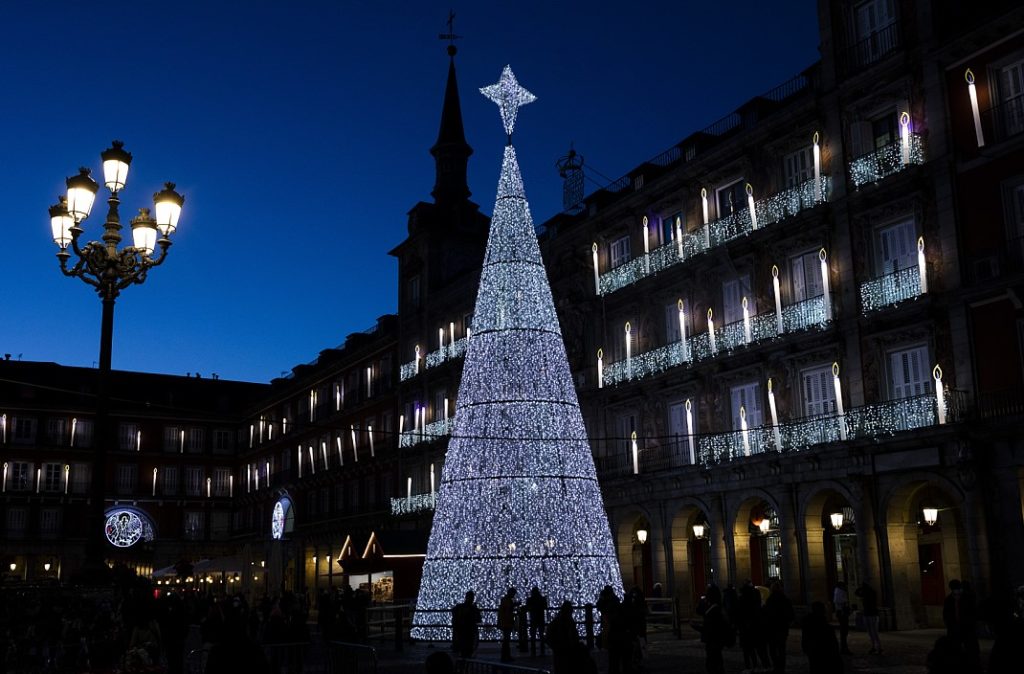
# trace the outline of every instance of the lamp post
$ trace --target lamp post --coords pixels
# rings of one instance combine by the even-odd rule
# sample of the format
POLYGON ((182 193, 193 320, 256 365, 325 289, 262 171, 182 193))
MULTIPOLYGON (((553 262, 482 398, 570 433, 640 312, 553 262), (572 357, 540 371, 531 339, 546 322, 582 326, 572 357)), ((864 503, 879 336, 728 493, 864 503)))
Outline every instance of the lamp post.
POLYGON ((87 520, 87 542, 83 567, 85 580, 101 581, 105 575, 103 522, 106 473, 106 449, 116 445, 108 418, 114 304, 121 290, 146 280, 149 269, 163 263, 171 243, 169 237, 176 229, 185 198, 174 190, 174 183, 166 183, 164 189, 154 195, 155 219, 148 208, 140 208, 139 215, 131 220, 133 244, 119 249, 121 225, 118 209, 120 192, 125 186, 132 155, 126 151, 120 141, 114 141, 110 148, 101 153, 105 185, 110 193, 102 241, 91 241, 80 247, 79 240, 83 232, 81 223, 89 217, 99 186, 85 167, 78 174, 67 179, 67 195, 49 210, 53 238, 59 249, 57 255, 63 275, 79 278, 94 288, 102 301, 101 338, 96 400, 96 431, 93 449, 93 468, 90 511, 87 520), (73 254, 76 259, 72 267, 67 266, 73 254))

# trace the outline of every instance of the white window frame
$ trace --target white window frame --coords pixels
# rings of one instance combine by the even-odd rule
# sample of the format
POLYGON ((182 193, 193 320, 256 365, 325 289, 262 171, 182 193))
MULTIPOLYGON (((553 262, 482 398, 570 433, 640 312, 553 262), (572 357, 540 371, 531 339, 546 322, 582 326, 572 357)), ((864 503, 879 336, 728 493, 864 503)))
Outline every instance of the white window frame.
POLYGON ((730 387, 730 396, 732 420, 732 430, 741 431, 740 405, 745 408, 748 429, 752 429, 763 425, 764 416, 763 411, 764 405, 759 381, 754 381, 730 387))
POLYGON ((931 373, 929 348, 926 344, 915 344, 891 350, 887 353, 886 363, 887 369, 890 399, 896 400, 930 394, 934 392, 934 386, 931 373))
POLYGON ((61 521, 61 510, 58 508, 44 508, 40 510, 39 521, 39 526, 40 534, 53 536, 59 533, 61 521))
POLYGON ((814 175, 813 146, 808 145, 784 156, 783 165, 786 188, 794 188, 812 179, 814 175))
POLYGON ((814 417, 826 415, 834 415, 837 410, 831 364, 824 364, 815 367, 802 370, 800 374, 800 393, 805 417, 814 417))
POLYGON ((137 446, 139 428, 138 424, 129 422, 121 422, 118 428, 119 449, 124 451, 135 450, 137 446))
POLYGON ((722 283, 722 324, 725 325, 743 320, 742 299, 745 295, 748 300, 748 311, 751 316, 756 315, 755 299, 752 290, 751 277, 749 273, 739 275, 722 283))
POLYGON ((50 462, 42 465, 42 490, 51 493, 59 492, 63 490, 63 464, 50 462))
POLYGON ((10 490, 15 491, 29 491, 33 488, 32 463, 23 461, 12 461, 10 464, 10 480, 8 484, 10 490))
POLYGON ((198 496, 202 495, 205 474, 202 466, 186 466, 185 471, 185 491, 187 496, 198 496))
POLYGON ((876 272, 878 277, 884 276, 913 267, 917 264, 917 245, 918 233, 916 218, 911 214, 879 225, 873 230, 873 236, 876 264, 876 272), (902 244, 906 247, 895 256, 887 255, 884 243, 885 237, 884 232, 902 231, 891 239, 890 244, 898 246, 902 244))
POLYGON ((824 288, 822 280, 819 253, 820 249, 809 251, 790 257, 789 263, 791 299, 793 303, 809 300, 824 294, 824 288))
POLYGON ((628 234, 620 237, 612 241, 609 247, 609 257, 611 270, 617 268, 627 263, 631 260, 631 242, 628 234))
MULTIPOLYGON (((731 190, 737 185, 744 182, 744 177, 740 176, 727 181, 720 186, 716 188, 714 202, 715 214, 713 218, 709 215, 709 220, 721 219, 728 215, 721 206, 721 193, 731 190)), ((732 208, 733 213, 741 211, 747 207, 745 200, 738 204, 733 201, 732 208)))

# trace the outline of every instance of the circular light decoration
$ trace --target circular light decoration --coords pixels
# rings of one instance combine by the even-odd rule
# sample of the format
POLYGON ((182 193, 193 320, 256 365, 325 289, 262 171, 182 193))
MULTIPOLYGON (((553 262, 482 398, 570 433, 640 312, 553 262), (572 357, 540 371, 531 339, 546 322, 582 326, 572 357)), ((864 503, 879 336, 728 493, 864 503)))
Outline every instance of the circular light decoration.
POLYGON ((147 518, 142 517, 135 511, 124 509, 117 509, 112 511, 108 511, 104 529, 107 540, 113 545, 120 548, 130 547, 141 540, 150 541, 154 538, 153 529, 147 518))

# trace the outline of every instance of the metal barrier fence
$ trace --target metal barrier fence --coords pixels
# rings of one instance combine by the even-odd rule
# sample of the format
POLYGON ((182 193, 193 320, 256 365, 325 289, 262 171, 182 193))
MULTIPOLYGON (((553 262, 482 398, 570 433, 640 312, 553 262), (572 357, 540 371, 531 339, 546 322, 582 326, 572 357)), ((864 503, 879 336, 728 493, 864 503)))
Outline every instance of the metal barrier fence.
POLYGON ((455 669, 458 674, 549 674, 548 670, 480 660, 468 659, 457 659, 455 669))

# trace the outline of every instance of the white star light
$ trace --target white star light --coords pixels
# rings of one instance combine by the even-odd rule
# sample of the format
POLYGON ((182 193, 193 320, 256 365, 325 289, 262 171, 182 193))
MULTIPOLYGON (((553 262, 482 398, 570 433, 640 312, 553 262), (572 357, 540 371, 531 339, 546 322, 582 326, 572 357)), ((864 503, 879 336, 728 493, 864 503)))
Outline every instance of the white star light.
POLYGON ((535 101, 537 97, 519 85, 510 67, 506 64, 498 82, 492 85, 480 88, 481 93, 500 107, 502 122, 506 132, 510 137, 513 131, 519 107, 535 101))

